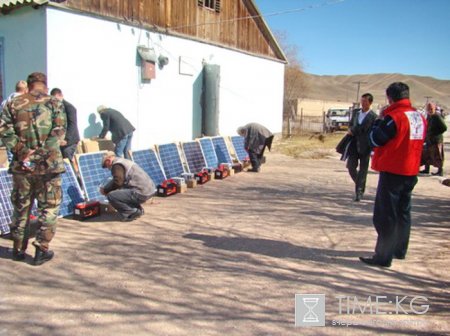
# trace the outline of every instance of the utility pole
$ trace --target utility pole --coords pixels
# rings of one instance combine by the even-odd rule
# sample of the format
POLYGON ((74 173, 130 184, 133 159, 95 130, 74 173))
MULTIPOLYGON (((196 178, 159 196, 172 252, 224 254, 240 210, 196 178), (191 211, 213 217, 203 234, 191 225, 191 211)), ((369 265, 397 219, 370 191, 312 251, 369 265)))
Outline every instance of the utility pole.
POLYGON ((426 104, 428 104, 429 100, 433 97, 431 96, 424 96, 425 99, 426 97, 426 104))
POLYGON ((357 90, 356 101, 355 100, 356 104, 359 100, 359 96, 361 83, 362 84, 367 84, 367 82, 361 81, 357 81, 352 83, 357 84, 357 90))

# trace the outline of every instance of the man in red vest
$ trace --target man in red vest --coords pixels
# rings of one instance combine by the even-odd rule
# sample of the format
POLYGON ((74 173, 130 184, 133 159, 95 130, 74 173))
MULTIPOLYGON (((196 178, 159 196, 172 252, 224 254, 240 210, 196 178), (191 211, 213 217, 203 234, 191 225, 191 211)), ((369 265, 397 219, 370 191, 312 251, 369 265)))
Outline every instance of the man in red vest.
POLYGON ((413 108, 409 99, 409 87, 401 82, 394 82, 385 90, 390 105, 384 110, 383 119, 378 121, 370 134, 370 140, 374 148, 374 155, 372 161, 372 168, 380 172, 374 208, 373 222, 378 235, 374 255, 370 258, 359 257, 361 261, 372 266, 390 267, 393 258, 405 259, 409 241, 411 222, 411 194, 417 182, 417 177, 419 170, 423 145, 426 133, 426 122, 422 115, 413 108))

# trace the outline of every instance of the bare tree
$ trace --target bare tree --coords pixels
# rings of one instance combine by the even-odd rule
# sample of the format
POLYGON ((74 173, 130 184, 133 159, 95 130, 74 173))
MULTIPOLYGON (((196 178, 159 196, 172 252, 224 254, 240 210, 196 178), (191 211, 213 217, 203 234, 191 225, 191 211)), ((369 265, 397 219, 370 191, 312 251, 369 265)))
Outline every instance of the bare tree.
POLYGON ((284 31, 276 31, 275 35, 288 60, 288 64, 285 66, 284 87, 283 122, 284 120, 285 128, 284 133, 290 136, 290 121, 295 118, 296 107, 298 100, 305 96, 308 87, 306 74, 304 73, 300 59, 297 46, 289 43, 287 40, 287 33, 284 31))

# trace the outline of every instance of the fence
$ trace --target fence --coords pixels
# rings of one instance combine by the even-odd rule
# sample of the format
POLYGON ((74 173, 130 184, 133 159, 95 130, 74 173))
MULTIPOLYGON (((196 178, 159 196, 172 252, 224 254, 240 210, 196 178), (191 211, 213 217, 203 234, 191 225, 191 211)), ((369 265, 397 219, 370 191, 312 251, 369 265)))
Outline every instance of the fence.
POLYGON ((286 136, 296 135, 304 133, 323 133, 326 131, 325 118, 325 112, 322 116, 312 115, 304 115, 294 116, 290 118, 284 118, 283 126, 283 134, 286 136))

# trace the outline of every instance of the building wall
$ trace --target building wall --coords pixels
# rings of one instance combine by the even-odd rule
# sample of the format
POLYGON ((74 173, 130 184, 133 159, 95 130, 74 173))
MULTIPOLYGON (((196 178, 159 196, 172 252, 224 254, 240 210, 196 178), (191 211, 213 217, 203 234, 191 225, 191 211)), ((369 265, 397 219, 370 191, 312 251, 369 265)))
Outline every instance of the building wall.
POLYGON ((331 108, 342 108, 347 109, 352 106, 351 102, 336 101, 326 100, 321 100, 304 98, 297 101, 297 116, 300 116, 303 110, 303 115, 308 116, 322 116, 323 112, 327 112, 331 108))
POLYGON ((16 82, 20 80, 26 80, 28 74, 37 71, 46 72, 46 17, 44 9, 34 9, 30 7, 26 7, 17 10, 10 14, 0 16, 0 37, 3 37, 3 52, 4 50, 3 70, 4 92, 6 97, 14 91, 16 82))
POLYGON ((220 111, 219 126, 220 133, 224 135, 235 134, 236 127, 251 121, 263 123, 274 132, 281 132, 284 64, 191 40, 150 32, 129 26, 52 8, 47 8, 48 62, 49 87, 60 87, 68 101, 72 102, 78 109, 78 123, 81 136, 90 137, 99 133, 100 121, 95 108, 101 104, 109 106, 122 112, 137 128, 133 142, 133 149, 145 148, 152 144, 191 139, 197 135, 201 93, 203 63, 219 64, 221 69, 219 107, 220 111), (137 54, 137 45, 152 46, 158 55, 163 54, 169 58, 169 64, 162 69, 156 68, 156 78, 146 83, 142 82, 140 74, 140 59, 137 54), (184 74, 180 74, 180 58, 182 65, 184 74))

